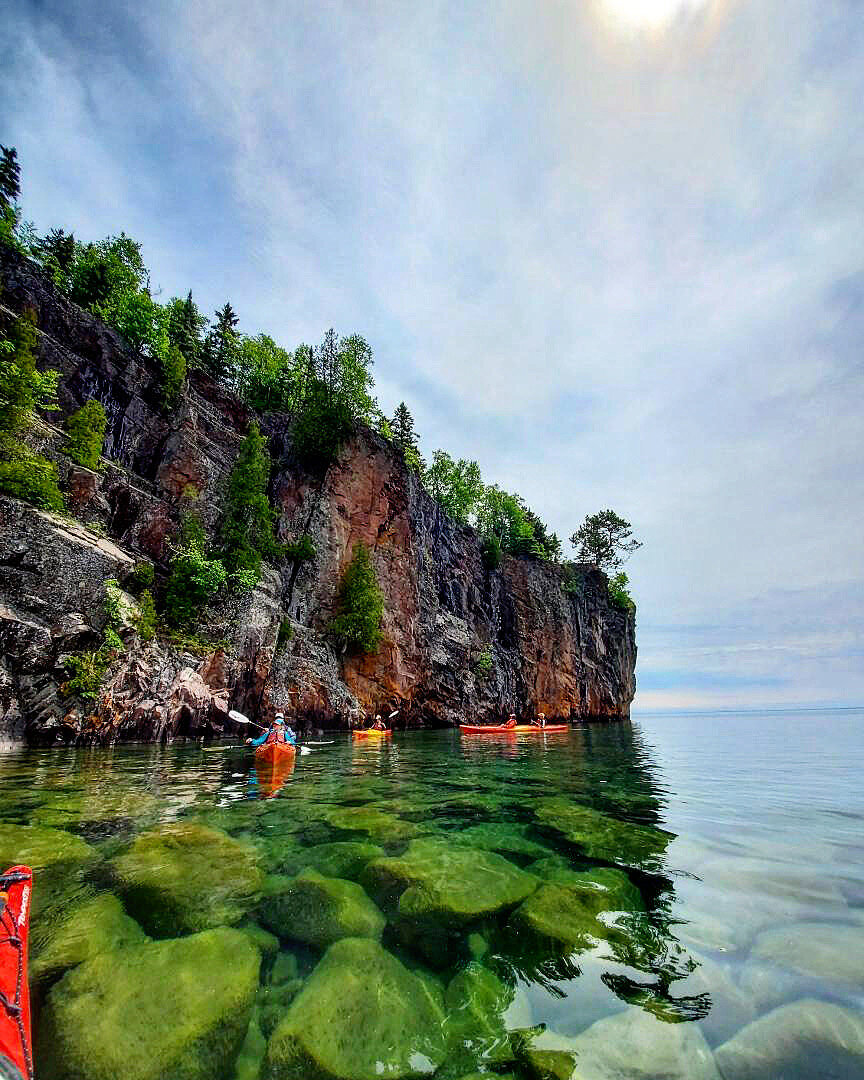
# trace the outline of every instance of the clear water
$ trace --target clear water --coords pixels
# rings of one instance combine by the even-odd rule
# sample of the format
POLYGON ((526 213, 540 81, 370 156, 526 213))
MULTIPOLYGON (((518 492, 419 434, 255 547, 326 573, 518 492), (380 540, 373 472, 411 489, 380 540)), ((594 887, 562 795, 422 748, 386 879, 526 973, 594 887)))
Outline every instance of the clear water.
MULTIPOLYGON (((507 1029, 535 1027, 535 1047, 568 1052, 580 1077, 864 1077, 864 816, 862 711, 649 717, 610 726, 585 726, 562 736, 468 738, 451 732, 399 734, 375 743, 340 736, 299 759, 290 775, 261 777, 245 751, 194 746, 7 752, 0 758, 0 822, 64 830, 85 839, 100 855, 97 865, 71 869, 65 906, 33 920, 35 951, 46 948, 76 900, 113 885, 110 869, 138 835, 166 822, 197 821, 222 830, 254 849, 266 872, 284 871, 303 849, 335 841, 372 841, 393 857, 404 852, 413 834, 456 846, 476 842, 534 873, 539 844, 578 872, 617 865, 640 894, 646 913, 599 916, 620 933, 568 947, 527 931, 512 915, 515 904, 458 925, 443 918, 439 937, 427 916, 421 934, 407 933, 393 897, 375 896, 388 918, 382 944, 412 971, 429 971, 442 989, 473 959, 497 975, 510 991, 500 1022, 507 1029), (552 813, 536 813, 550 798, 597 811, 598 839, 575 839, 552 813), (647 850, 602 828, 607 819, 662 829, 647 850), (498 833, 465 832, 482 824, 505 825, 498 833), (379 812, 359 819, 357 807, 379 812)), ((487 1070, 522 1076, 553 1075, 525 1057, 501 1067, 479 1059, 470 1067, 438 1064, 440 1077, 487 1070)), ((287 926, 281 949, 297 959, 291 974, 308 981, 322 950, 292 941, 287 926)), ((36 1005, 50 993, 50 981, 39 985, 36 1005)), ((251 905, 244 920, 260 919, 261 908, 251 905)), ((248 1062, 236 1076, 258 1075, 248 1062)))

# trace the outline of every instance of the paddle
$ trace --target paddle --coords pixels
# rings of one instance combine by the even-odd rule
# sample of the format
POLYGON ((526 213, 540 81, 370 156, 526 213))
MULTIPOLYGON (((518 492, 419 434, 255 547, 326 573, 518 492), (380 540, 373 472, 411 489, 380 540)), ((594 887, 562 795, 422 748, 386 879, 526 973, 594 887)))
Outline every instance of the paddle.
MULTIPOLYGON (((253 722, 243 714, 236 710, 229 710, 229 718, 239 724, 250 724, 258 728, 263 731, 268 731, 269 729, 253 722)), ((314 752, 304 745, 299 745, 300 756, 307 755, 314 752)), ((224 749, 234 748, 232 747, 226 747, 224 749)))

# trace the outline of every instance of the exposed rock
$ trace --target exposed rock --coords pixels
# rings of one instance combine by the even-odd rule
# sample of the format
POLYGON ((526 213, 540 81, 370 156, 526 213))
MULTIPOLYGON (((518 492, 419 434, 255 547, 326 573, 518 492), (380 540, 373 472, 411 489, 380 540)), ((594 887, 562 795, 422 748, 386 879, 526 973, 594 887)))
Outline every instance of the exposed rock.
POLYGON ((300 941, 322 949, 340 939, 348 937, 364 937, 380 939, 385 923, 384 917, 360 886, 353 882, 325 876, 310 868, 293 878, 270 877, 266 882, 261 907, 261 918, 270 929, 281 937, 300 941))
POLYGON ((127 853, 119 857, 111 864, 130 911, 153 936, 163 937, 237 923, 258 899, 263 881, 254 852, 226 834, 192 822, 181 822, 162 826, 138 836, 127 853))
POLYGON ((345 939, 330 947, 274 1032, 268 1045, 267 1060, 272 1080, 301 1080, 313 1076, 328 1080, 376 1080, 382 1076, 393 1080, 432 1074, 446 1058, 443 1005, 440 992, 431 981, 410 973, 398 960, 374 942, 366 939, 345 939))
POLYGON ((836 1005, 814 1000, 803 1000, 779 1008, 753 1022, 716 1050, 716 1059, 725 1080, 811 1080, 818 1078, 864 1076, 864 1019, 860 1014, 836 1005))
POLYGON ((79 965, 56 984, 49 995, 40 1030, 41 1076, 46 1080, 144 1080, 207 1080, 226 1075, 246 1035, 258 980, 259 953, 239 930, 215 929, 180 939, 143 944, 102 954, 79 965))

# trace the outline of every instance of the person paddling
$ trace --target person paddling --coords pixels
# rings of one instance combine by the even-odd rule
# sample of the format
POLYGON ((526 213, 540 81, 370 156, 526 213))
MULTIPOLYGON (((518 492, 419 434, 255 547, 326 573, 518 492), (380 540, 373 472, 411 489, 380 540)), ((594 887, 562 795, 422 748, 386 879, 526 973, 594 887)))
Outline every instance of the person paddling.
POLYGON ((504 726, 508 728, 512 728, 516 726, 516 714, 511 712, 509 715, 507 723, 504 726))
POLYGON ((255 739, 249 738, 245 740, 246 744, 255 747, 268 743, 288 743, 296 746, 296 736, 293 730, 285 724, 284 713, 277 712, 271 727, 259 737, 255 739))
POLYGON ((376 730, 386 730, 386 727, 384 723, 380 714, 376 714, 373 724, 371 725, 371 729, 376 730))
POLYGON ((532 724, 541 728, 546 728, 546 717, 544 712, 540 712, 535 720, 532 721, 532 724))

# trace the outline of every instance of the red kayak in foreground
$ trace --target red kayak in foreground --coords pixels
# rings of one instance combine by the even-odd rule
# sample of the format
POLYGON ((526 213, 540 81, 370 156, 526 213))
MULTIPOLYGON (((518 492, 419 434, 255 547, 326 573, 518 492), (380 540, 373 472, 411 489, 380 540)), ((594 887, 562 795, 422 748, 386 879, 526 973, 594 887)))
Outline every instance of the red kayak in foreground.
POLYGON ((513 733, 522 734, 558 733, 570 730, 570 724, 548 724, 544 727, 533 725, 517 725, 512 726, 502 725, 460 725, 460 731, 467 734, 498 734, 502 733, 509 734, 513 733))
POLYGON ((27 967, 29 920, 33 876, 30 867, 17 866, 9 869, 0 878, 0 995, 0 1076, 25 1080, 33 1080, 30 1007, 27 967), (10 1071, 10 1063, 16 1071, 10 1071))
POLYGON ((263 762, 271 764, 282 763, 286 763, 294 760, 296 753, 296 747, 288 743, 274 743, 266 743, 256 748, 255 753, 255 758, 257 762, 263 762))

